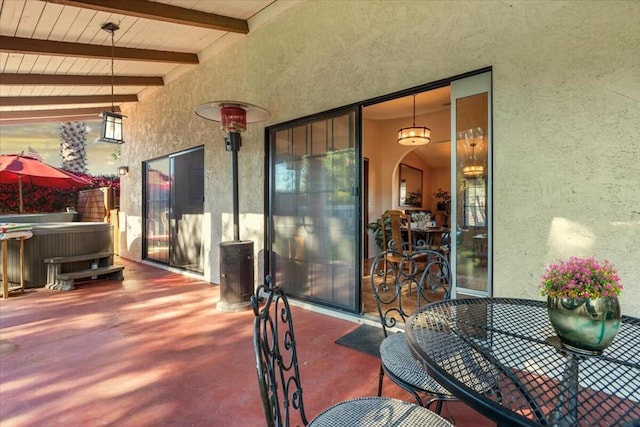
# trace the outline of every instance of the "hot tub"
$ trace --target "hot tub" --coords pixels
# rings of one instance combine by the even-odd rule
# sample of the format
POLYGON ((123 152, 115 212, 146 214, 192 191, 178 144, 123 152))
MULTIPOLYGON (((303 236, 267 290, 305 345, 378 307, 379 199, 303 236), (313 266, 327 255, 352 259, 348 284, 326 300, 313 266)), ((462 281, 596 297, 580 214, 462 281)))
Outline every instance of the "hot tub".
MULTIPOLYGON (((46 284, 47 274, 47 269, 44 263, 45 258, 64 256, 72 256, 103 252, 113 252, 113 227, 110 223, 96 222, 54 222, 50 223, 32 223, 33 237, 24 241, 25 277, 25 288, 33 288, 42 287, 46 284)), ((15 284, 19 283, 20 275, 19 250, 19 241, 8 241, 8 278, 10 282, 15 284)), ((78 269, 89 268, 89 265, 78 263, 78 269)))
POLYGON ((0 215, 0 223, 46 223, 69 222, 73 222, 77 220, 77 212, 53 212, 51 213, 18 214, 6 214, 0 215))

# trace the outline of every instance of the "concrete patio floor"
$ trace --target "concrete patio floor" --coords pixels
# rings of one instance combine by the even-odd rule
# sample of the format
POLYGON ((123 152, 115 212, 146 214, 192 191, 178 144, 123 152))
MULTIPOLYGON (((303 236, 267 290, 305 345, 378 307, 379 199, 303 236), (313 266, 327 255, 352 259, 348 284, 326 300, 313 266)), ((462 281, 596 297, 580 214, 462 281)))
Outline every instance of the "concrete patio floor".
MULTIPOLYGON (((0 423, 1 427, 44 426, 260 426, 265 425, 256 382, 252 342, 253 312, 221 313, 215 309, 220 294, 217 286, 125 259, 116 259, 124 268, 125 281, 98 281, 78 285, 76 290, 68 292, 36 289, 14 294, 0 302, 0 423)), ((342 399, 376 394, 379 362, 372 356, 335 344, 334 340, 359 326, 355 323, 294 307, 293 311, 307 414, 312 417, 326 407, 342 399)), ((459 426, 494 425, 458 401, 445 404, 442 414, 459 426)), ((386 379, 384 395, 411 400, 408 394, 386 379)))

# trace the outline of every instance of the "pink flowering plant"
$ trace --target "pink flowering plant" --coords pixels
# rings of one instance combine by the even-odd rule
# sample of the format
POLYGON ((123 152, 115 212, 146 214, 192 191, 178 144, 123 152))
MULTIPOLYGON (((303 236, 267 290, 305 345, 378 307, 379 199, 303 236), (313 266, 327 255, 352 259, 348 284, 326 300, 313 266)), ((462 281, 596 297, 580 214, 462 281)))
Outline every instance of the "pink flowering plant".
MULTIPOLYGON (((64 189, 52 187, 45 187, 27 184, 23 185, 23 201, 24 213, 61 212, 67 207, 76 207, 77 195, 79 191, 89 189, 107 187, 111 187, 115 189, 115 197, 119 199, 120 185, 120 177, 116 175, 97 175, 95 176, 83 173, 73 172, 76 175, 87 179, 91 184, 82 188, 64 189)), ((12 184, 0 184, 0 214, 7 213, 19 213, 19 188, 17 183, 12 184)))
POLYGON ((567 298, 577 298, 592 299, 602 297, 616 297, 623 289, 617 272, 607 260, 600 262, 592 257, 586 258, 572 257, 567 260, 550 265, 542 276, 542 281, 540 285, 540 295, 545 296, 567 298))

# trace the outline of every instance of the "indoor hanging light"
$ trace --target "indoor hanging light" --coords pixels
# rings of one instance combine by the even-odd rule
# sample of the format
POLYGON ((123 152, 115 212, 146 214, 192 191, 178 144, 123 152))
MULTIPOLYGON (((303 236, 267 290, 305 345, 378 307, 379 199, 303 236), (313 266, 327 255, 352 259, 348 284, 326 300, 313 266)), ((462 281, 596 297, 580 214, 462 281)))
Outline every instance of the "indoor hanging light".
POLYGON ((484 175, 484 167, 480 165, 470 165, 472 166, 467 166, 463 167, 463 173, 464 177, 469 178, 476 178, 480 177, 484 175))
POLYGON ((476 147, 483 142, 483 131, 481 127, 475 128, 469 129, 460 133, 458 137, 466 142, 471 149, 470 158, 471 164, 463 167, 462 170, 464 178, 475 179, 483 177, 485 168, 477 158, 476 147))
POLYGON ((416 126, 415 121, 416 114, 415 109, 415 99, 416 97, 414 93, 413 98, 413 127, 401 128, 398 132, 398 137, 397 142, 402 145, 407 145, 411 146, 416 145, 424 145, 430 143, 431 139, 430 137, 431 131, 429 128, 425 127, 416 126))
POLYGON ((123 134, 123 120, 124 116, 115 112, 114 99, 114 87, 115 83, 114 78, 114 60, 115 54, 114 35, 115 31, 119 29, 118 25, 112 22, 104 24, 101 28, 105 31, 111 33, 111 106, 111 111, 103 111, 101 115, 102 117, 102 123, 99 141, 121 144, 124 143, 123 134))

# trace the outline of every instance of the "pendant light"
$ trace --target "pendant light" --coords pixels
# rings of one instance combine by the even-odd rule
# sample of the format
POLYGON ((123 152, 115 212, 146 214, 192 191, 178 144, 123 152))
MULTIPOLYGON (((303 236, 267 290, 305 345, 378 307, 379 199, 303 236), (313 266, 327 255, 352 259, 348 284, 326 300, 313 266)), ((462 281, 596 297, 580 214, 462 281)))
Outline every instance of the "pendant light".
POLYGON ((483 142, 483 130, 480 126, 476 128, 472 128, 459 133, 459 138, 467 144, 471 148, 470 159, 470 164, 462 168, 463 174, 464 177, 470 179, 477 179, 482 177, 486 171, 481 161, 477 158, 476 147, 483 142))
POLYGON ((110 33, 111 35, 111 53, 112 51, 111 60, 111 111, 103 111, 101 115, 102 117, 102 123, 99 141, 111 143, 122 144, 125 142, 123 138, 123 120, 124 116, 115 112, 114 99, 114 59, 115 55, 114 34, 119 28, 117 24, 109 22, 103 25, 101 29, 110 33))
POLYGON ((413 127, 401 128, 398 132, 398 138, 397 140, 398 144, 410 146, 425 145, 431 142, 430 134, 431 132, 430 128, 417 126, 416 127, 415 120, 416 115, 415 110, 415 100, 416 96, 414 93, 413 98, 413 127))

